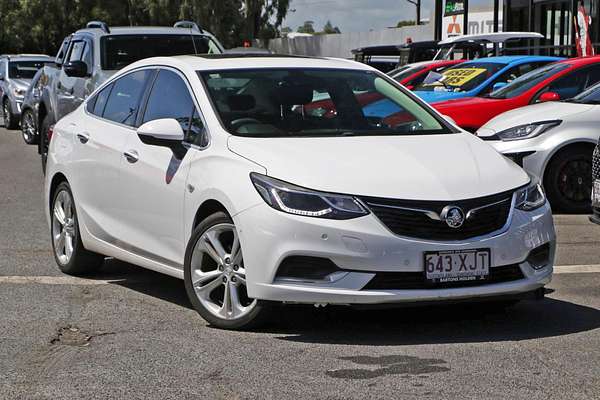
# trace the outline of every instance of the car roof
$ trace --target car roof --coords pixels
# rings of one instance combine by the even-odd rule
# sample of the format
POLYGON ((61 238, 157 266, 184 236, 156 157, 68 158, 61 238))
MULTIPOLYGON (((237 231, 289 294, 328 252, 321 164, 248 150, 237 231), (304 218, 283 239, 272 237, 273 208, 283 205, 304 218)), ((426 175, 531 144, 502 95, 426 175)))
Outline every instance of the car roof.
POLYGON ((581 57, 565 59, 560 62, 565 63, 571 64, 576 66, 579 65, 586 65, 596 63, 600 63, 600 54, 595 56, 581 57))
POLYGON ((13 61, 34 61, 39 60, 44 61, 48 60, 53 61, 55 57, 51 57, 47 55, 39 54, 7 54, 3 55, 0 55, 0 58, 7 58, 13 61))
POLYGON ((143 34, 174 35, 189 34, 204 36, 213 36, 207 31, 200 32, 198 31, 188 29, 190 28, 172 27, 144 26, 126 27, 112 27, 111 25, 109 33, 99 28, 86 28, 78 30, 76 33, 89 33, 95 35, 107 36, 110 35, 139 35, 143 34))
POLYGON ((478 63, 495 63, 508 64, 524 62, 531 61, 557 61, 562 60, 565 58, 546 56, 496 56, 492 57, 488 57, 480 58, 464 62, 465 65, 469 64, 478 63))
POLYGON ((319 68, 367 70, 374 70, 373 68, 365 64, 346 59, 336 58, 308 57, 302 56, 271 54, 226 54, 194 55, 168 57, 159 57, 147 59, 136 65, 148 65, 165 63, 169 60, 174 60, 186 64, 196 70, 205 70, 203 71, 230 69, 279 68, 319 68))

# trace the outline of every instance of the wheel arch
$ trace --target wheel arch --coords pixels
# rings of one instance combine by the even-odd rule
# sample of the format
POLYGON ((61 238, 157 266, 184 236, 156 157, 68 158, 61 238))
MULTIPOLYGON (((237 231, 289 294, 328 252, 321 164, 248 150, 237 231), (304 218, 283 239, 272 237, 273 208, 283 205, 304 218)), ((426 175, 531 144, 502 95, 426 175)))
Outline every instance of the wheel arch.
POLYGON ((546 159, 543 166, 542 171, 542 176, 539 177, 541 182, 545 182, 547 169, 551 164, 554 159, 561 153, 576 147, 590 147, 591 153, 598 142, 588 138, 579 138, 569 141, 565 142, 553 149, 552 153, 546 159))
POLYGON ((205 219, 209 216, 215 213, 220 211, 224 212, 231 217, 231 214, 225 206, 220 201, 213 199, 208 199, 203 202, 198 208, 195 214, 192 226, 192 231, 205 219))
POLYGON ((68 184, 68 181, 66 177, 63 173, 59 172, 57 172, 52 178, 49 188, 49 200, 48 198, 49 203, 48 206, 51 211, 52 207, 52 200, 53 202, 54 195, 59 184, 63 182, 67 182, 68 184))

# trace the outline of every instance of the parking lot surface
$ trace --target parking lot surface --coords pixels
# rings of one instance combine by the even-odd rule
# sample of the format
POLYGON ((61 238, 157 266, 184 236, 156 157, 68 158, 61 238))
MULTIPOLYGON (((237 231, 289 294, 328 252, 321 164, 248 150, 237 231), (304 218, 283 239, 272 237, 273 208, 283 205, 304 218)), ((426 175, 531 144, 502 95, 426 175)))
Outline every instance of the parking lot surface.
POLYGON ((181 281, 110 259, 97 275, 85 279, 63 276, 55 265, 42 208, 42 173, 35 147, 25 145, 18 131, 0 131, 0 399, 93 399, 120 398, 135 399, 206 398, 241 399, 368 399, 375 398, 440 399, 600 399, 600 227, 590 224, 585 216, 555 216, 559 240, 557 270, 544 301, 525 301, 505 311, 491 311, 484 305, 461 305, 407 309, 357 310, 341 307, 283 306, 271 325, 255 332, 234 332, 212 329, 191 308, 181 281))

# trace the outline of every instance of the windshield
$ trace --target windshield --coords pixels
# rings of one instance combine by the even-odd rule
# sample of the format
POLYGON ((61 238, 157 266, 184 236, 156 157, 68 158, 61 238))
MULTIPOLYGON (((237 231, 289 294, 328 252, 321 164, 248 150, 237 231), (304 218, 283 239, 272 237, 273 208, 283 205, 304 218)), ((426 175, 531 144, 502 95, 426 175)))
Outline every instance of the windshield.
POLYGON ((561 63, 557 63, 553 64, 549 64, 545 66, 529 72, 519 77, 505 86, 489 94, 489 97, 493 98, 502 99, 512 98, 520 95, 557 73, 569 67, 569 64, 561 63))
POLYGON ((105 70, 118 70, 136 61, 147 58, 159 56, 170 56, 194 54, 220 54, 222 52, 217 43, 207 36, 201 35, 120 35, 104 36, 101 41, 102 67, 105 70))
POLYGON ((578 95, 566 101, 571 102, 586 104, 600 104, 600 82, 599 84, 594 85, 578 95))
POLYGON ((421 83, 415 87, 414 91, 435 91, 458 92, 463 92, 472 90, 484 82, 506 66, 506 64, 487 62, 471 62, 467 64, 461 64, 444 70, 441 74, 442 78, 434 83, 421 83))
POLYGON ((8 72, 9 78, 16 79, 32 79, 38 70, 48 64, 52 64, 52 61, 43 62, 45 61, 11 61, 9 63, 8 72))
POLYGON ((419 66, 415 67, 411 67, 404 69, 406 70, 395 72, 397 73, 389 73, 390 76, 397 81, 400 82, 409 77, 425 69, 427 67, 423 66, 419 66))
POLYGON ((370 71, 330 69, 262 69, 199 72, 224 127, 231 133, 238 136, 259 137, 356 136, 437 134, 453 132, 444 122, 378 73, 370 71))

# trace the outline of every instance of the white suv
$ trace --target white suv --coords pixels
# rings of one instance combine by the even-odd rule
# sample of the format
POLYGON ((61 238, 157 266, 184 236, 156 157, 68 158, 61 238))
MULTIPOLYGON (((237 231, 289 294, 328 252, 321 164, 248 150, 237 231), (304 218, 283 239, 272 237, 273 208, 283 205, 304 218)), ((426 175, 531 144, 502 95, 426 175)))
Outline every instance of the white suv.
POLYGON ((194 308, 213 325, 232 329, 247 328, 261 321, 274 301, 319 304, 363 304, 484 299, 538 293, 551 280, 555 247, 555 234, 550 210, 542 190, 524 171, 479 139, 455 127, 397 83, 368 66, 343 60, 274 56, 217 55, 152 58, 132 64, 107 81, 74 112, 57 122, 51 141, 45 187, 47 210, 56 261, 63 272, 74 274, 90 273, 107 255, 182 279, 194 308))

